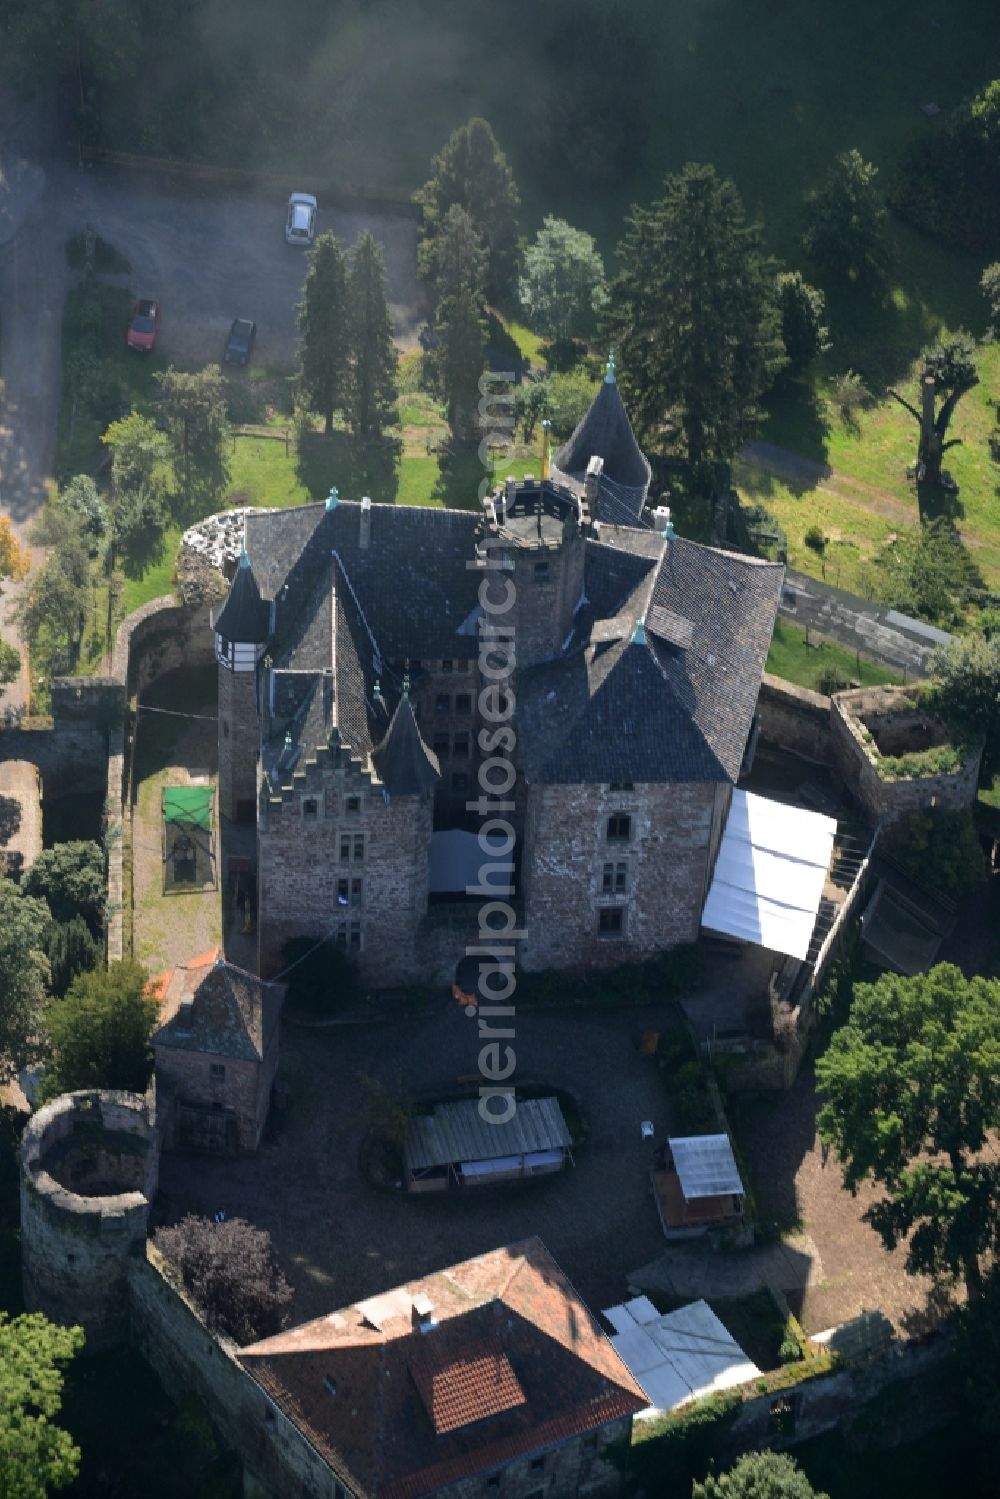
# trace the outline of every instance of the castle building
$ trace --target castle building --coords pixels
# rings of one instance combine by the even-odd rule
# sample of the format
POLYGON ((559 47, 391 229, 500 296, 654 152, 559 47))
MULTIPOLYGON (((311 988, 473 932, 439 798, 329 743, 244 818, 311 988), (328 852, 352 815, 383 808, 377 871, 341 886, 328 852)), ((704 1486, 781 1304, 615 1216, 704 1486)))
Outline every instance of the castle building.
POLYGON ((259 964, 263 976, 277 974, 290 937, 330 937, 356 956, 364 982, 386 985, 453 976, 491 892, 509 902, 519 918, 519 962, 528 969, 614 966, 695 938, 733 787, 743 764, 781 587, 782 567, 675 537, 666 510, 644 511, 650 479, 610 366, 594 402, 544 480, 509 481, 474 512, 340 501, 246 514, 244 543, 227 598, 213 619, 219 674, 220 809, 224 820, 256 823, 259 964))
POLYGON ((645 1395, 582 1300, 539 1239, 533 1238, 483 1255, 241 1349, 238 1361, 337 1475, 336 1498, 413 1499, 433 1493, 463 1499, 500 1492, 512 1499, 536 1499, 540 1495, 612 1496, 620 1493, 633 1416, 648 1404, 645 1395))

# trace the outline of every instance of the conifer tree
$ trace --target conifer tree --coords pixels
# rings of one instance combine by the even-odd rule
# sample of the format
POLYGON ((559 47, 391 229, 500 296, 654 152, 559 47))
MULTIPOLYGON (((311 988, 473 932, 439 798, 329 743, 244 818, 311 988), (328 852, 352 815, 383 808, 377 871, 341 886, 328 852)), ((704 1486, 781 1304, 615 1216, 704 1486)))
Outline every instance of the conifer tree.
POLYGON ((747 224, 741 200, 733 183, 718 176, 712 166, 688 163, 679 174, 666 178, 663 197, 648 208, 633 207, 618 254, 621 268, 614 282, 607 328, 617 355, 620 378, 633 421, 644 438, 654 443, 665 427, 673 428, 692 467, 731 458, 753 432, 759 401, 785 362, 774 269, 762 252, 758 228, 747 224))
POLYGON ((331 232, 318 236, 311 253, 302 298, 297 309, 298 325, 302 337, 300 349, 300 388, 307 407, 323 417, 327 435, 332 431, 333 413, 344 405, 348 357, 348 332, 346 324, 346 260, 339 242, 331 232))
POLYGON ((433 275, 434 247, 449 208, 456 204, 467 211, 486 252, 485 294, 491 301, 509 298, 515 291, 517 263, 517 212, 521 200, 509 165, 488 122, 476 117, 454 132, 440 153, 433 158, 431 178, 415 196, 424 213, 418 252, 420 268, 425 277, 433 275))
POLYGON ((345 408, 349 426, 355 437, 368 440, 381 438, 385 430, 396 418, 398 356, 392 337, 392 327, 388 306, 383 252, 373 236, 368 232, 358 240, 350 255, 347 286, 347 305, 350 346, 345 408))
POLYGON ((438 378, 446 400, 449 421, 453 434, 461 440, 473 432, 478 404, 479 381, 484 369, 486 328, 483 312, 487 257, 470 215, 456 203, 450 207, 443 220, 435 247, 433 269, 437 300, 435 327, 439 341, 436 362, 438 378))

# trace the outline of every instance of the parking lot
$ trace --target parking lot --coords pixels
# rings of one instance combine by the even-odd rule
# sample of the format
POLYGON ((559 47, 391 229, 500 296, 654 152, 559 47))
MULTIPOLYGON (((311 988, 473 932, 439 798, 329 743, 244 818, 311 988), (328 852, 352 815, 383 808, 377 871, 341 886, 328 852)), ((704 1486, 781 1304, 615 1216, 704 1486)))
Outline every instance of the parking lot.
MULTIPOLYGON (((297 337, 295 307, 300 298, 307 262, 306 252, 284 242, 287 192, 237 192, 197 180, 94 167, 77 170, 58 164, 51 189, 59 192, 66 236, 87 224, 124 254, 133 267, 126 279, 136 294, 159 299, 163 310, 159 344, 165 356, 181 365, 198 365, 220 357, 231 321, 238 316, 256 321, 258 330, 255 364, 288 368, 294 363, 297 337)), ((320 201, 316 232, 333 231, 347 248, 365 231, 370 231, 384 248, 395 336, 404 345, 413 343, 419 320, 419 293, 415 266, 416 226, 412 217, 336 211, 320 201)))

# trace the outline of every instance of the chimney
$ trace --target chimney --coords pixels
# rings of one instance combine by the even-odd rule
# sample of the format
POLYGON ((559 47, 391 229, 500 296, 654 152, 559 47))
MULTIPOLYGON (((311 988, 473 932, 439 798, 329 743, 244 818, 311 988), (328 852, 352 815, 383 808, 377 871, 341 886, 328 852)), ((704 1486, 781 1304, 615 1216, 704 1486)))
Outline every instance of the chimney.
POLYGON ((368 548, 370 541, 371 504, 371 496, 364 496, 361 501, 360 514, 360 530, 359 543, 361 548, 368 548))
POLYGON ((433 1303, 425 1293, 418 1293, 412 1298, 412 1324, 414 1328, 426 1332, 437 1324, 433 1316, 433 1303))
POLYGON ((598 498, 600 478, 603 472, 604 459, 597 455, 593 455, 588 462, 585 477, 584 495, 589 506, 593 508, 596 504, 598 498))
POLYGON ((598 519, 592 522, 593 539, 599 542, 601 533, 601 523, 598 519))

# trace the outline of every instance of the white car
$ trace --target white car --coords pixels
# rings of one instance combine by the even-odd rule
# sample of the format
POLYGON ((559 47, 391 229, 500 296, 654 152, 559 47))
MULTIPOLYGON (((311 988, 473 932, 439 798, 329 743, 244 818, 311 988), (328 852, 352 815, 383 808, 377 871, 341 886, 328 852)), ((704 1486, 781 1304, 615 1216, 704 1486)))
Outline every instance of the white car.
POLYGON ((317 201, 314 196, 303 193, 294 193, 289 197, 285 235, 287 243, 298 246, 309 246, 314 240, 317 209, 317 201))

